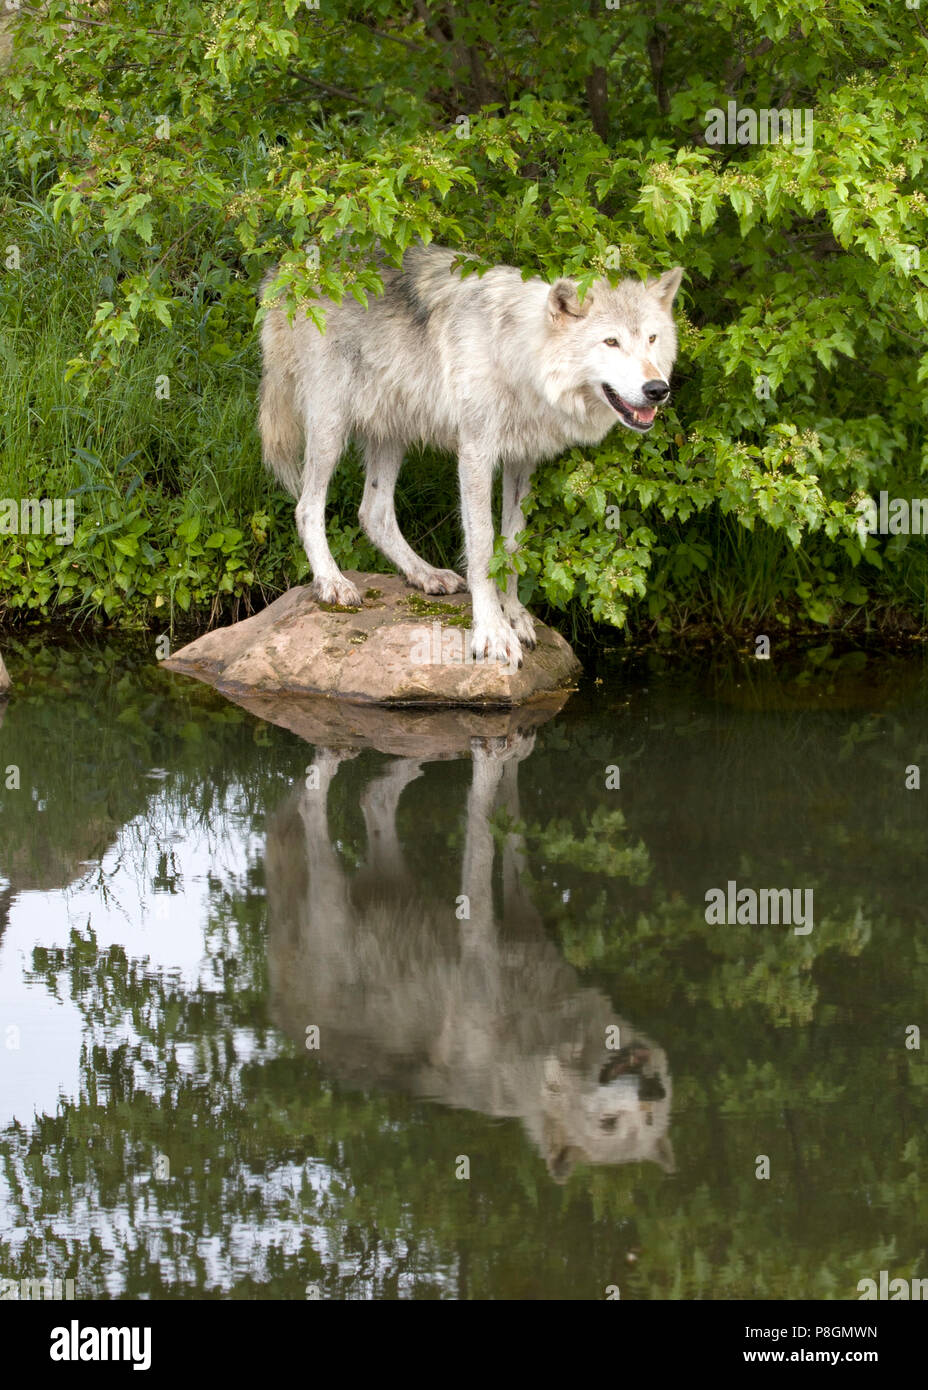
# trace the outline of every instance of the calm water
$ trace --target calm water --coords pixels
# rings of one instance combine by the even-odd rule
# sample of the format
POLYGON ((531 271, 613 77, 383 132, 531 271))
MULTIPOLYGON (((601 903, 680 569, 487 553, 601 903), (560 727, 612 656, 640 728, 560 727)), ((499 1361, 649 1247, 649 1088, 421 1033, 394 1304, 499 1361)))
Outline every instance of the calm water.
POLYGON ((598 1298, 617 1285, 623 1299, 856 1297, 861 1278, 926 1276, 928 1067, 911 1027, 928 1028, 925 791, 905 787, 915 765, 928 782, 928 678, 922 662, 821 648, 788 665, 737 656, 699 668, 659 655, 609 665, 558 713, 534 717, 408 716, 281 705, 249 712, 123 648, 6 646, 16 689, 0 729, 0 1278, 73 1278, 77 1297, 598 1298), (812 929, 707 921, 706 893, 742 889, 812 890, 812 929))

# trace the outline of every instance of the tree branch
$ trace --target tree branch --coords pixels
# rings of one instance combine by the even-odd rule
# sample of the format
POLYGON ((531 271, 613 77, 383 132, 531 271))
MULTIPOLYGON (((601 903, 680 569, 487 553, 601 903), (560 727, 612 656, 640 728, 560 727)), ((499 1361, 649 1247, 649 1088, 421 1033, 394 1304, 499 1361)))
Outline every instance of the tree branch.
MULTIPOLYGON (((593 128, 595 132, 603 142, 607 143, 609 126, 607 73, 604 65, 596 64, 587 72, 585 79, 586 98, 593 128)), ((590 0, 589 9, 590 16, 595 18, 600 10, 599 0, 590 0)))
MULTIPOLYGON (((58 22, 63 26, 76 24, 93 27, 104 28, 111 28, 116 27, 114 21, 108 20, 98 20, 80 16, 69 15, 59 17, 58 22)), ((135 25, 137 31, 143 32, 153 36, 163 37, 179 41, 187 41, 191 35, 179 34, 135 25)), ((18 10, 10 13, 22 13, 41 20, 50 21, 50 15, 40 10, 21 5, 18 10)))
MULTIPOLYGON (((748 63, 766 53, 775 46, 775 41, 766 36, 736 63, 732 57, 729 61, 726 79, 726 90, 729 95, 733 95, 737 84, 745 74, 747 70, 748 63)), ((802 37, 801 27, 796 26, 789 33, 783 42, 790 43, 802 37)))
POLYGON ((670 102, 663 76, 663 72, 668 42, 669 32, 666 26, 658 23, 653 28, 647 39, 647 49, 658 108, 661 115, 665 116, 669 114, 670 102))
POLYGON ((370 26, 359 20, 353 20, 349 22, 356 28, 361 28, 367 33, 403 46, 415 53, 419 54, 428 52, 423 46, 402 36, 397 35, 385 30, 370 26))
POLYGON ((355 93, 343 88, 326 82, 313 76, 300 73, 291 73, 290 76, 295 80, 315 87, 328 94, 348 100, 360 106, 370 107, 374 104, 355 93))
POLYGON ((746 72, 749 61, 761 56, 774 46, 774 41, 768 37, 762 40, 747 54, 736 63, 729 59, 726 81, 726 90, 729 94, 733 94, 735 88, 746 72))

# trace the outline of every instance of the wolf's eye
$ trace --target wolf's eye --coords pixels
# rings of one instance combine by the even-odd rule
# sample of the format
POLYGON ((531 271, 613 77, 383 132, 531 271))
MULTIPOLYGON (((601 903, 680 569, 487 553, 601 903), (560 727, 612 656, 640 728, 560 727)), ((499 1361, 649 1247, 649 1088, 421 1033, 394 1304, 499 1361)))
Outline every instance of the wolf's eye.
POLYGON ((657 333, 650 335, 648 340, 649 344, 653 344, 656 341, 657 333))
POLYGON ((619 347, 618 339, 611 337, 604 340, 605 345, 612 347, 619 347))

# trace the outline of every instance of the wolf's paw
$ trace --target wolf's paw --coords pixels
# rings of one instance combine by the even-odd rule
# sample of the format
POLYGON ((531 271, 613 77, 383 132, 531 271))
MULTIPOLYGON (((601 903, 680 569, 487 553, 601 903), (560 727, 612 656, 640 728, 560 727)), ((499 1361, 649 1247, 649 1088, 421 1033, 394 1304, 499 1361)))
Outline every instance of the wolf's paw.
POLYGON ((317 602, 338 607, 353 608, 362 606, 362 601, 358 590, 355 585, 341 575, 334 579, 314 579, 311 589, 312 596, 317 602))
POLYGON ((486 622, 475 622, 471 637, 471 654, 476 661, 486 660, 497 661, 515 668, 521 666, 523 661, 521 647, 518 637, 501 612, 498 617, 486 622))
POLYGON ((473 736, 470 741, 471 750, 473 759, 478 762, 489 761, 499 762, 520 761, 529 756, 534 749, 536 737, 535 731, 526 732, 515 730, 505 735, 491 738, 479 736, 473 736))
POLYGON ((528 611, 520 604, 504 610, 505 615, 523 647, 533 651, 537 644, 534 620, 528 611))
POLYGON ((357 758, 361 750, 359 746, 330 747, 317 744, 313 763, 332 775, 342 762, 357 758))
POLYGON ((312 763, 307 770, 307 780, 302 791, 304 795, 312 794, 321 786, 325 787, 335 775, 341 762, 358 757, 360 751, 359 747, 334 748, 317 745, 312 763), (315 769, 315 777, 310 777, 309 772, 315 769))
POLYGON ((467 590, 466 580, 455 572, 423 566, 421 569, 409 572, 406 577, 410 584, 428 594, 435 595, 447 595, 467 590))

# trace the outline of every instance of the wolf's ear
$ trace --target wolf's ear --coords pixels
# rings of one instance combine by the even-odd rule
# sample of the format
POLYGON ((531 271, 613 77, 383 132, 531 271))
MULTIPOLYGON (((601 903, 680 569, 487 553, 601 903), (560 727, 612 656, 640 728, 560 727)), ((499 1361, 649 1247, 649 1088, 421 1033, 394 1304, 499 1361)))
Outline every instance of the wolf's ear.
POLYGON ((582 304, 579 300, 576 285, 571 279, 563 278, 555 282, 551 287, 548 298, 548 311, 552 320, 557 321, 563 317, 582 318, 588 314, 592 300, 591 294, 588 292, 582 304))
POLYGON ((671 1140, 664 1134, 654 1146, 654 1160, 666 1174, 674 1174, 676 1170, 673 1150, 671 1140))
POLYGON ((681 282, 684 271, 682 267, 678 266, 663 273, 660 277, 647 281, 647 288, 657 299, 663 309, 669 312, 681 282))

